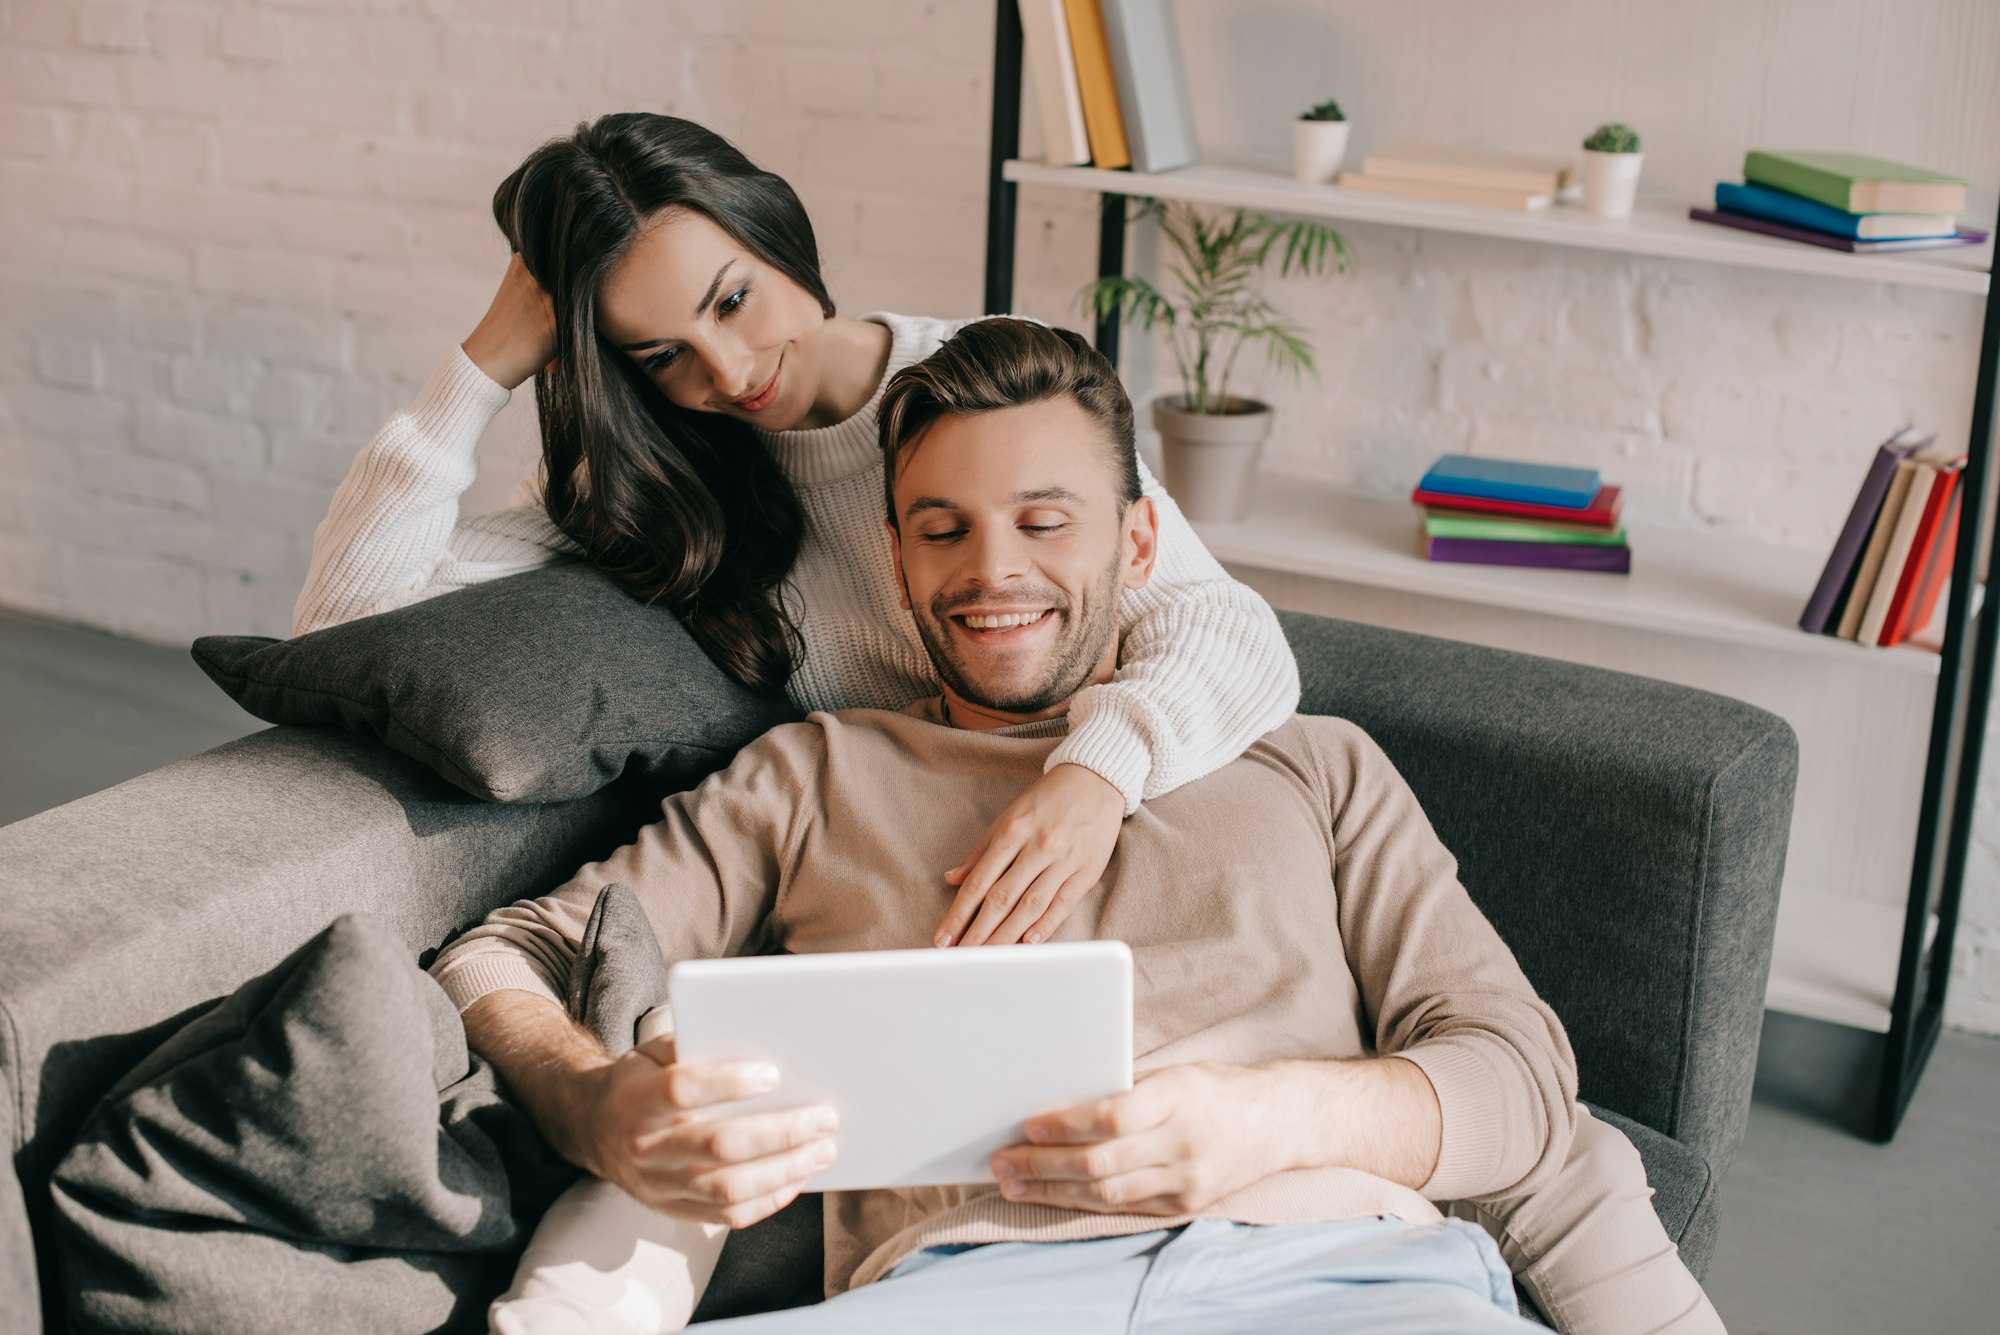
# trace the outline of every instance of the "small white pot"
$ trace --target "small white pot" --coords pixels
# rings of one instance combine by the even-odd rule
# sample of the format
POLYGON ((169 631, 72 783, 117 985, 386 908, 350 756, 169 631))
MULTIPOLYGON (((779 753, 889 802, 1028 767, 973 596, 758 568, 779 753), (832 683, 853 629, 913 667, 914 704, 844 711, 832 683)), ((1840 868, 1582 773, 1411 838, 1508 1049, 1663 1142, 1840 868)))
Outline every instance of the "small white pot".
POLYGON ((1618 153, 1584 150, 1583 190, 1585 207, 1593 215, 1616 218, 1629 216, 1632 211, 1644 153, 1618 153))
POLYGON ((1165 487, 1189 521, 1236 522, 1246 517, 1260 449, 1272 426, 1273 415, 1268 405, 1251 400, 1232 400, 1237 412, 1212 415, 1186 411, 1184 396, 1157 398, 1152 405, 1152 422, 1161 435, 1165 487))
POLYGON ((1294 170, 1296 180, 1306 184, 1324 184, 1333 182, 1341 167, 1349 138, 1349 124, 1344 121, 1312 121, 1300 119, 1294 121, 1294 170))

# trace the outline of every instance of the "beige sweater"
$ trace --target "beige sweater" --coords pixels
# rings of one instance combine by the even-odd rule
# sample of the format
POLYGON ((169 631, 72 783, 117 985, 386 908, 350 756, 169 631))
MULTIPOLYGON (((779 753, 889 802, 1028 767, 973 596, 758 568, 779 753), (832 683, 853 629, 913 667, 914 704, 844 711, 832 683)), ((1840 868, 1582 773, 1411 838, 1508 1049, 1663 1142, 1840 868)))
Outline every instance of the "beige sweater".
MULTIPOLYGON (((1564 1032, 1456 879, 1456 867, 1397 771, 1361 729, 1341 720, 1295 716, 1212 777, 1151 800, 1127 821, 1110 866, 1055 939, 1117 938, 1133 948, 1135 1075, 1178 1063, 1405 1056, 1426 1071, 1442 1106, 1443 1145, 1433 1176, 1418 1192, 1353 1169, 1284 1172, 1217 1202, 1203 1215, 1261 1224, 1388 1214, 1422 1222, 1440 1217, 1429 1201, 1514 1193, 1540 1185, 1562 1166, 1572 1131, 1576 1071, 1564 1032)), ((940 874, 1035 774, 1064 731, 1063 721, 986 734, 942 726, 933 700, 901 714, 857 709, 773 730, 695 790, 667 798, 662 820, 546 897, 499 909, 443 952, 431 969, 461 1010, 491 990, 516 987, 559 999, 598 889, 622 881, 638 895, 668 960, 777 949, 795 953, 924 947, 953 894, 940 874)), ((1187 1220, 1009 1204, 990 1186, 828 1194, 825 1199, 828 1294, 880 1278, 904 1256, 936 1244, 1105 1237, 1169 1227, 1187 1220)))

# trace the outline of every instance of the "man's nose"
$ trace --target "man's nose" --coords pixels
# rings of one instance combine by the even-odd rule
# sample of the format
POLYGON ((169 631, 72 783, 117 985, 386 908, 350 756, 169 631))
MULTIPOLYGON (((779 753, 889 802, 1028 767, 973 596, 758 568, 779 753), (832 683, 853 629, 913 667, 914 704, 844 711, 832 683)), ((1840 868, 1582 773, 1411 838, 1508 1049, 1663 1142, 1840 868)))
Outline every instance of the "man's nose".
POLYGON ((963 548, 965 563, 961 572, 965 577, 987 587, 998 586, 1027 573, 1026 545, 1010 526, 994 525, 974 526, 963 548))

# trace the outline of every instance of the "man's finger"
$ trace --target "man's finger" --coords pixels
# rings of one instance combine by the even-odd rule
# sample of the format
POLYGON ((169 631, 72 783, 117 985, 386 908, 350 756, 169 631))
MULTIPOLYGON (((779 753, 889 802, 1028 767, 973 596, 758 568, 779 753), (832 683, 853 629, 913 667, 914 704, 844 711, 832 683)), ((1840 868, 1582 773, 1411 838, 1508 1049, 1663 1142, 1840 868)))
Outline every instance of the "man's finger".
POLYGON ((780 1081, 778 1069, 769 1062, 719 1062, 715 1063, 678 1063, 665 1069, 663 1076, 667 1100, 675 1109, 688 1110, 759 1096, 777 1088, 780 1081))
POLYGON ((1066 880, 1042 915, 1021 938, 1033 945, 1050 940, 1069 918, 1077 905, 1096 883, 1096 879, 1080 872, 1066 880))
POLYGON ((959 944, 965 946, 988 945, 995 930, 1007 916, 1048 864, 1048 855, 1023 849, 1015 854, 1012 863, 986 893, 975 918, 960 938, 959 944))
POLYGON ((1055 901, 1064 882, 1065 871, 1055 863, 1044 868, 987 938, 985 943, 992 945, 1013 944, 1022 941, 1055 901))
POLYGON ((831 1137, 821 1137, 808 1143, 748 1161, 732 1163, 696 1175, 688 1179, 686 1190, 690 1196, 723 1207, 748 1204, 761 1198, 788 1190, 796 1193, 811 1176, 831 1166, 837 1157, 836 1147, 831 1137))
POLYGON ((1092 1143, 1136 1134, 1160 1125, 1170 1112, 1170 1107, 1150 1095, 1142 1083, 1130 1091, 1071 1108, 1038 1115, 1029 1119, 1026 1128, 1029 1143, 1054 1145, 1092 1143))
POLYGON ((1150 1133, 1080 1145, 1011 1147, 994 1154, 992 1164, 995 1177, 1004 1187, 1011 1181, 1086 1181, 1101 1180, 1169 1164, 1172 1157, 1162 1138, 1150 1133))

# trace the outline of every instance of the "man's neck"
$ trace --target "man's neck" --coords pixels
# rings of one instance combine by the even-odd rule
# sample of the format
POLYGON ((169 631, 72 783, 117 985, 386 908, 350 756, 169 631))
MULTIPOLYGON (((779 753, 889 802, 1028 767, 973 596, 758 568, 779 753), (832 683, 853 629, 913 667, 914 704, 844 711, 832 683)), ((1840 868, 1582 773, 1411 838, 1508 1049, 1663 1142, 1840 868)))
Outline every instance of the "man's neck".
POLYGON ((1027 712, 997 710, 969 702, 947 687, 943 690, 941 712, 947 725, 958 729, 974 731, 992 731, 1062 717, 1068 712, 1073 696, 1047 710, 1027 712))

